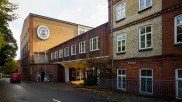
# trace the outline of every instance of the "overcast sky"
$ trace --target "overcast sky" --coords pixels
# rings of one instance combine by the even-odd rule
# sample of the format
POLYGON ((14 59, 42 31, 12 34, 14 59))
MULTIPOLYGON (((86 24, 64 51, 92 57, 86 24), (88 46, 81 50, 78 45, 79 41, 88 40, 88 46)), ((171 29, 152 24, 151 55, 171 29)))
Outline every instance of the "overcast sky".
MULTIPOLYGON (((12 30, 14 38, 16 39, 19 47, 20 48, 20 36, 23 24, 24 19, 30 14, 28 13, 34 13, 36 14, 54 18, 71 22, 89 26, 94 27, 98 26, 108 21, 108 15, 107 8, 108 10, 107 0, 9 0, 10 2, 18 4, 19 8, 16 12, 19 16, 19 19, 16 20, 12 22, 10 22, 10 29, 12 30)), ((20 49, 17 51, 17 55, 16 59, 19 59, 20 57, 20 49)))

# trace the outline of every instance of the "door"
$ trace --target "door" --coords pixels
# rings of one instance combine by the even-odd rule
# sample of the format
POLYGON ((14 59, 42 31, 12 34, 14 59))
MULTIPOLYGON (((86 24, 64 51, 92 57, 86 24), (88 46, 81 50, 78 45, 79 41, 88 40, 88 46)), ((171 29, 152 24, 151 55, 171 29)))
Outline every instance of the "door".
POLYGON ((176 69, 176 98, 181 99, 182 99, 182 69, 176 69))

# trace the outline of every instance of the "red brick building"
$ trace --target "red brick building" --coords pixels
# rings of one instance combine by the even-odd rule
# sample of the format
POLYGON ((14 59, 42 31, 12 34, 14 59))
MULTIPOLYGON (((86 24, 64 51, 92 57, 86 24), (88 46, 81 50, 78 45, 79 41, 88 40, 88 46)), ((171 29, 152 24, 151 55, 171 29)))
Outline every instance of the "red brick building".
POLYGON ((113 29, 112 35, 113 39, 111 43, 113 45, 113 49, 109 52, 111 60, 113 56, 114 62, 114 66, 117 70, 116 75, 117 82, 115 84, 116 89, 130 93, 134 93, 141 94, 157 96, 167 96, 179 98, 182 98, 181 84, 182 66, 182 29, 182 0, 137 0, 133 1, 129 0, 108 0, 109 6, 109 23, 113 29))

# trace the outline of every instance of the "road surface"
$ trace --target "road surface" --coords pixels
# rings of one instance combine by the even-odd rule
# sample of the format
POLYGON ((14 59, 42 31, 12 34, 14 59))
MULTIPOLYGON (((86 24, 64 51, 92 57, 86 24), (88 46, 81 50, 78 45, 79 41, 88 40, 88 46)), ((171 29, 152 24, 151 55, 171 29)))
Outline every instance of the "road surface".
POLYGON ((67 87, 67 90, 65 87, 57 89, 46 87, 45 87, 38 85, 33 84, 30 82, 12 83, 9 82, 9 78, 3 78, 1 79, 0 80, 0 102, 2 101, 7 102, 106 102, 106 101, 94 99, 93 98, 81 95, 80 94, 73 91, 70 91, 67 87))

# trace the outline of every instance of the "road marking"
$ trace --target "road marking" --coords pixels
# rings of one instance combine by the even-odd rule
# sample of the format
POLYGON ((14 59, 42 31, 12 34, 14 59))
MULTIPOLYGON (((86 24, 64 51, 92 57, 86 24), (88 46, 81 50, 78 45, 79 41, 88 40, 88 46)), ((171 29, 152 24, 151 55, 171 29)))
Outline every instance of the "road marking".
POLYGON ((56 102, 62 102, 60 101, 55 99, 51 99, 56 102))

